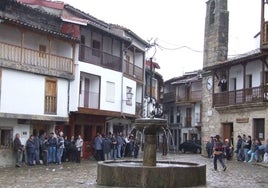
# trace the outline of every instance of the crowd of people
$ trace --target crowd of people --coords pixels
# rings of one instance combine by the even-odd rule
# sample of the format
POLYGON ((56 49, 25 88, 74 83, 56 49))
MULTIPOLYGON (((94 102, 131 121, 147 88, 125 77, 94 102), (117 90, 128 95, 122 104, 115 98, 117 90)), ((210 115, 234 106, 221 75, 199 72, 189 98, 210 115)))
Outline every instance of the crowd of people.
POLYGON ((236 157, 237 161, 246 162, 250 163, 255 161, 256 162, 260 162, 264 160, 264 154, 267 153, 268 153, 268 141, 267 139, 266 144, 262 144, 261 140, 259 139, 252 139, 250 135, 246 136, 244 133, 243 136, 238 135, 237 140, 237 144, 235 149, 236 157))
POLYGON ((225 139, 223 143, 221 140, 219 135, 213 136, 211 136, 210 140, 207 142, 206 147, 208 158, 213 158, 214 171, 215 170, 217 170, 217 162, 219 161, 224 171, 225 171, 227 167, 226 166, 223 159, 230 160, 232 159, 233 154, 236 154, 235 157, 237 161, 245 162, 246 163, 259 162, 264 161, 262 162, 268 163, 268 140, 267 138, 266 144, 262 144, 260 139, 252 139, 250 135, 246 136, 244 133, 243 136, 238 135, 237 139, 237 143, 235 148, 229 139, 225 139))
POLYGON ((14 151, 16 155, 16 167, 20 167, 24 161, 27 165, 31 166, 43 164, 45 165, 54 164, 59 164, 59 165, 63 162, 68 161, 66 160, 80 163, 81 159, 81 153, 83 144, 83 140, 80 135, 75 139, 73 135, 69 141, 66 136, 65 139, 63 133, 61 130, 57 135, 52 132, 48 135, 44 133, 39 136, 35 135, 30 135, 29 139, 27 140, 25 146, 21 142, 20 135, 18 132, 15 136, 14 143, 13 142, 14 147, 14 151))
POLYGON ((94 156, 97 161, 112 160, 121 159, 119 158, 126 157, 132 157, 136 158, 138 157, 140 144, 138 140, 136 140, 133 134, 130 134, 125 137, 123 135, 121 131, 117 134, 112 134, 110 131, 106 137, 104 134, 97 133, 96 138, 95 136, 93 145, 94 151, 94 156))

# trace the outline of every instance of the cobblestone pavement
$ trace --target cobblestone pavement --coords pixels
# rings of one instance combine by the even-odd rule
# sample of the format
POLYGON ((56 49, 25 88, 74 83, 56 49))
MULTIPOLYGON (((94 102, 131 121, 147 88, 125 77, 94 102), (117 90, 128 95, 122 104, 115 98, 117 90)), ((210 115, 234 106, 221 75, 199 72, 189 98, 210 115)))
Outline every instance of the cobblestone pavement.
MULTIPOLYGON (((10 167, 0 168, 0 187, 7 188, 25 188, 23 187, 32 188, 30 187, 39 188, 74 188, 108 188, 104 186, 99 186, 96 184, 97 166, 97 161, 85 160, 80 163, 75 163, 67 162, 60 165, 52 165, 46 166, 40 165, 28 167, 27 165, 20 168, 10 167)), ((261 187, 268 187, 268 165, 261 163, 250 164, 242 162, 238 162, 234 160, 226 162, 227 167, 227 171, 222 171, 219 163, 218 165, 219 171, 213 171, 213 160, 196 154, 169 154, 163 158, 160 154, 157 155, 157 159, 185 162, 191 162, 203 164, 206 164, 207 182, 206 186, 200 186, 203 187, 244 187, 242 188, 252 187, 256 188, 261 187)))

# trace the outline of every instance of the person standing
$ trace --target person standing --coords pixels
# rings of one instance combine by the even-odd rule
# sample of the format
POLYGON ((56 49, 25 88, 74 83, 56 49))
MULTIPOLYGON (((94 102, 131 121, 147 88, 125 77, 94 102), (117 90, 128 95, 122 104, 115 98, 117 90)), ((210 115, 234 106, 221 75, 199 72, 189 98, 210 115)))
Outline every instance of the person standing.
POLYGON ((69 150, 70 154, 70 161, 72 162, 76 162, 77 161, 76 157, 77 149, 75 144, 76 142, 73 135, 72 137, 71 135, 70 146, 69 150))
POLYGON ((56 163, 56 150, 57 142, 57 138, 55 137, 53 132, 51 132, 50 135, 49 139, 48 137, 49 149, 49 163, 56 163))
POLYGON ((42 156, 41 154, 42 158, 43 164, 47 166, 49 161, 48 162, 49 154, 49 145, 47 137, 44 137, 42 140, 41 146, 42 156))
POLYGON ((35 152, 35 157, 34 155, 35 164, 40 165, 40 140, 36 132, 34 135, 35 152))
POLYGON ((111 151, 111 145, 112 143, 110 138, 108 137, 110 136, 105 136, 107 137, 104 137, 102 142, 103 148, 104 160, 108 160, 110 159, 111 151))
POLYGON ((123 155, 122 149, 123 151, 124 140, 122 132, 121 131, 117 137, 118 149, 117 148, 118 153, 117 156, 119 159, 122 158, 122 153, 123 155))
POLYGON ((214 149, 213 147, 214 154, 214 158, 213 162, 214 166, 214 170, 217 171, 217 163, 218 159, 221 165, 222 165, 223 171, 225 171, 227 167, 226 166, 223 161, 223 150, 224 150, 222 141, 220 140, 220 136, 218 135, 215 136, 214 149))
POLYGON ((102 140, 102 135, 99 133, 98 132, 94 140, 94 144, 95 156, 96 160, 99 161, 103 159, 103 150, 102 145, 103 147, 102 140))
POLYGON ((23 155, 24 148, 24 144, 23 146, 20 139, 20 135, 18 132, 15 136, 14 143, 13 141, 14 145, 14 151, 16 155, 16 167, 21 167, 23 155))
POLYGON ((240 155, 242 148, 242 141, 243 143, 242 138, 239 134, 237 137, 238 138, 235 151, 237 159, 237 161, 242 161, 241 155, 240 155))
POLYGON ((27 140, 26 144, 26 148, 28 163, 29 166, 33 166, 34 164, 35 150, 34 137, 32 134, 28 140, 27 140))
POLYGON ((76 151, 76 159, 77 161, 75 162, 80 163, 81 161, 81 155, 83 144, 83 138, 82 140, 81 135, 78 135, 78 137, 75 143, 77 153, 76 151))
POLYGON ((252 143, 251 136, 248 136, 248 138, 245 142, 244 147, 244 162, 248 162, 249 160, 249 154, 248 153, 251 148, 252 143))
POLYGON ((111 140, 112 143, 111 148, 111 158, 112 160, 116 160, 117 154, 117 140, 115 135, 113 133, 111 140))
POLYGON ((60 166, 62 159, 62 158, 64 147, 64 142, 63 133, 62 130, 59 134, 57 145, 57 164, 59 164, 60 166))

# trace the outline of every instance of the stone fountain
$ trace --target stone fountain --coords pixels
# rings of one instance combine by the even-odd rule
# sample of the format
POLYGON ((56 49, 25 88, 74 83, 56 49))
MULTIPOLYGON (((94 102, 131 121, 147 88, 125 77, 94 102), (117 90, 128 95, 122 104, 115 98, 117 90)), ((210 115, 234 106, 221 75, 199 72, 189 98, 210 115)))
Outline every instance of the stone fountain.
POLYGON ((157 160, 156 154, 157 132, 167 127, 167 121, 164 119, 154 119, 143 118, 139 119, 136 119, 135 124, 136 129, 144 133, 145 138, 144 145, 143 160, 126 160, 106 161, 98 162, 97 173, 97 184, 103 186, 126 187, 141 187, 148 188, 154 187, 163 188, 186 187, 198 186, 206 184, 206 166, 201 164, 172 161, 157 160))

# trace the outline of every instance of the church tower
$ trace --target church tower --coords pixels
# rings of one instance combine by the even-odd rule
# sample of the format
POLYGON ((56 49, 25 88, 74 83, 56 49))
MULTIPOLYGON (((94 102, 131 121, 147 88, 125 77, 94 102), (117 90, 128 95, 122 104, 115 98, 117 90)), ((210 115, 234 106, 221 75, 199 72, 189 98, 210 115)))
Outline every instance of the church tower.
MULTIPOLYGON (((227 0, 209 0, 205 3, 207 4, 205 22, 203 61, 202 87, 202 123, 201 136, 203 143, 209 140, 211 135, 221 134, 221 125, 219 113, 213 107, 213 97, 214 91, 218 90, 217 84, 219 81, 219 76, 221 75, 217 75, 209 68, 221 63, 227 59, 228 47, 228 33, 229 17, 229 13, 227 10, 227 0)), ((205 144, 203 144, 202 152, 205 156, 206 149, 205 148, 205 144)))
POLYGON ((227 59, 228 49, 228 37, 229 13, 227 10, 227 0, 209 0, 205 3, 207 4, 206 13, 205 23, 204 42, 203 68, 217 64, 220 62, 224 61, 227 59))

